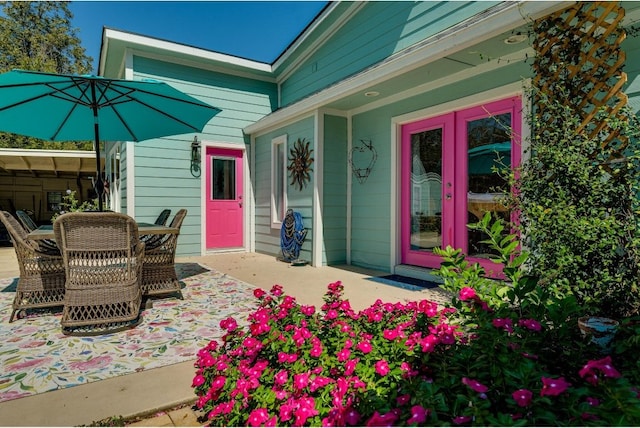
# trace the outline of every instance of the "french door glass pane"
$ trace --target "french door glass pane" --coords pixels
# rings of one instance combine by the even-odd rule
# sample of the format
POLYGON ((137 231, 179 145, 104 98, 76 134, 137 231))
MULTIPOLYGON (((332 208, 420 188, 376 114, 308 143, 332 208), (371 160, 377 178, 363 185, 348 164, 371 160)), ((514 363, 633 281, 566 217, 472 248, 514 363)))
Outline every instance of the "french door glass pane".
POLYGON ((236 189, 235 182, 235 159, 216 158, 212 158, 212 194, 211 196, 212 200, 235 200, 235 193, 236 189))
MULTIPOLYGON (((508 183, 495 171, 511 167, 511 138, 509 134, 511 123, 511 113, 505 113, 468 122, 467 127, 468 155, 468 223, 477 222, 486 212, 490 212, 509 221, 509 213, 504 205, 500 201, 508 191, 508 183)), ((488 237, 476 231, 469 231, 468 238, 468 254, 477 257, 488 256, 491 252, 486 244, 480 242, 488 237)))
POLYGON ((411 134, 411 184, 410 188, 411 202, 410 212, 411 218, 411 250, 418 251, 424 250, 429 251, 442 245, 441 232, 441 220, 442 202, 441 198, 442 174, 442 128, 411 134))

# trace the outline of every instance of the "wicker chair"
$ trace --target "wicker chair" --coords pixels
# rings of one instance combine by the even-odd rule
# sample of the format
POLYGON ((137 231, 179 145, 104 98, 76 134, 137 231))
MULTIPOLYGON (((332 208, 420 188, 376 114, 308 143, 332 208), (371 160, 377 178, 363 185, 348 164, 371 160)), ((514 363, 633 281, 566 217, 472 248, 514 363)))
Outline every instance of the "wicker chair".
MULTIPOLYGON (((16 215, 18 219, 23 226, 27 233, 31 232, 38 228, 37 224, 34 221, 25 211, 21 210, 16 210, 16 215)), ((51 255, 55 255, 57 256, 61 254, 59 249, 55 241, 51 240, 39 240, 38 243, 41 251, 51 255)))
POLYGON ((136 222, 130 217, 123 214, 110 212, 73 212, 59 216, 54 223, 54 231, 57 241, 61 248, 66 270, 66 290, 61 325, 65 334, 100 334, 119 330, 138 324, 141 301, 140 277, 144 256, 144 244, 139 241, 138 228, 136 222))
MULTIPOLYGON (((143 267, 142 280, 141 284, 143 295, 147 296, 177 293, 182 299, 181 286, 178 280, 175 269, 175 256, 178 238, 179 234, 160 235, 160 239, 150 242, 145 250, 145 259, 143 267)), ((182 209, 177 212, 170 225, 171 227, 180 229, 187 213, 187 209, 182 209)))
MULTIPOLYGON (((159 244, 163 237, 162 235, 141 235, 140 238, 142 242, 144 242, 146 247, 154 246, 159 244)), ((171 213, 171 209, 163 209, 154 222, 155 225, 160 225, 164 226, 166 223, 171 213)))
POLYGON ((171 209, 163 209, 153 224, 165 226, 171 213, 171 209))
POLYGON ((20 271, 20 277, 17 284, 16 294, 12 304, 12 311, 9 322, 13 322, 16 312, 21 310, 35 308, 62 306, 65 294, 65 270, 62 257, 49 254, 40 250, 36 241, 28 240, 27 232, 9 212, 1 211, 0 218, 12 239, 20 271))

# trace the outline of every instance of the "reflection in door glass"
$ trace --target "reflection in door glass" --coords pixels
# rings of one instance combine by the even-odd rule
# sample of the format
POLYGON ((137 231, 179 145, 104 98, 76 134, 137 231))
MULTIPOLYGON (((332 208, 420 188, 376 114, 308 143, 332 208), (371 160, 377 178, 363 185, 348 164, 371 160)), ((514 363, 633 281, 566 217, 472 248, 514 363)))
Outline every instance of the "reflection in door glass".
POLYGON ((435 129, 411 135, 411 183, 410 187, 411 197, 411 250, 431 250, 436 247, 440 247, 442 243, 441 234, 441 218, 442 202, 441 198, 442 168, 442 129, 435 129))
POLYGON ((211 200, 235 200, 235 159, 223 158, 212 158, 212 180, 211 187, 212 191, 211 200))
MULTIPOLYGON (((506 182, 496 171, 506 168, 511 166, 511 139, 509 133, 509 128, 511 124, 511 113, 505 113, 468 122, 467 130, 468 152, 468 223, 475 223, 488 212, 509 221, 509 213, 506 207, 501 202, 508 191, 508 186, 506 182)), ((488 237, 476 231, 469 231, 468 250, 469 254, 477 257, 492 254, 486 244, 480 242, 488 237)))

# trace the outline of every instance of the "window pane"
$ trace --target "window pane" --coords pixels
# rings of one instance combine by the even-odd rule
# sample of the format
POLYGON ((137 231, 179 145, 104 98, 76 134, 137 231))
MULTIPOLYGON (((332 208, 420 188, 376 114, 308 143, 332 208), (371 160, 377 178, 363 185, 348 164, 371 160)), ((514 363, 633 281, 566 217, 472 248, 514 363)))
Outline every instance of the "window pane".
POLYGON ((441 227, 441 218, 442 202, 441 198, 442 168, 442 128, 412 134, 411 139, 411 249, 421 251, 426 250, 430 251, 434 248, 442 246, 441 227))
POLYGON ((212 158, 212 200, 236 200, 235 189, 235 159, 212 158))

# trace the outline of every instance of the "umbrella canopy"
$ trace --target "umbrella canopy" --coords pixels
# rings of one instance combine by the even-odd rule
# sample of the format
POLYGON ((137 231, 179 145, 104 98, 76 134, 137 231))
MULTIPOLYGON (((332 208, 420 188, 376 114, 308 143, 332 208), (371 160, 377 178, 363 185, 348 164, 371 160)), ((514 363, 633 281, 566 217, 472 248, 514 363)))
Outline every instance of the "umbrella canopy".
POLYGON ((492 168, 494 166, 500 169, 504 163, 505 166, 511 166, 511 142, 506 142, 482 145, 468 150, 468 174, 473 175, 485 175, 493 173, 492 168))
POLYGON ((0 74, 0 131, 15 133, 51 141, 74 141, 93 140, 96 148, 97 176, 96 187, 101 211, 104 186, 101 175, 99 144, 100 140, 115 141, 139 141, 166 136, 201 131, 209 120, 221 111, 162 82, 153 80, 136 81, 112 79, 86 75, 64 75, 18 70, 0 74))

